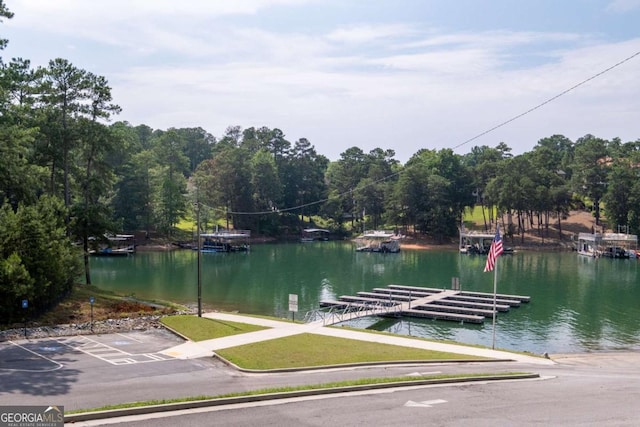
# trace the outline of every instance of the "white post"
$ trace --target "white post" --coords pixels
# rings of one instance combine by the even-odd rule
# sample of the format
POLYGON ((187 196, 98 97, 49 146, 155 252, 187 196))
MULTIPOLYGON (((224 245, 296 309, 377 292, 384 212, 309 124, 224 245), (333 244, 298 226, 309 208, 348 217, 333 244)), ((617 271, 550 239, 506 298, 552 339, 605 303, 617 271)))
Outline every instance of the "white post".
POLYGON ((496 333, 496 311, 497 289, 497 269, 498 261, 496 256, 496 258, 494 268, 494 286, 493 309, 493 334, 492 349, 495 349, 496 333))
POLYGON ((200 204, 198 200, 196 202, 196 214, 197 236, 197 299, 197 303, 198 317, 202 317, 202 293, 201 262, 201 246, 200 239, 201 241, 200 230, 200 204))

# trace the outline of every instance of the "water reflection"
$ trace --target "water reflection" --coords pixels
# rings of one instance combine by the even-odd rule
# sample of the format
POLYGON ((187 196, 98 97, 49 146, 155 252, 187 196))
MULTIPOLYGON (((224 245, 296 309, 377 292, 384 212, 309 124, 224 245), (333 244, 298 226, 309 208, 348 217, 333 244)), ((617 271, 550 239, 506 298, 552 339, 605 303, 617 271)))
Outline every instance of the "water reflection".
MULTIPOLYGON (((299 319, 307 312, 318 308, 320 300, 331 299, 393 284, 442 288, 450 288, 452 277, 459 277, 462 290, 493 292, 493 274, 483 272, 485 257, 461 255, 453 251, 405 251, 398 254, 356 253, 350 243, 323 242, 311 244, 256 245, 250 253, 202 254, 203 303, 206 307, 291 318, 288 308, 288 294, 298 294, 299 319)), ((593 259, 578 256, 574 253, 548 253, 523 252, 499 258, 498 266, 498 293, 530 295, 532 302, 498 315, 495 346, 538 353, 638 348, 640 341, 640 289, 637 260, 593 259)), ((92 258, 92 277, 96 285, 120 293, 193 304, 197 297, 196 254, 192 251, 141 253, 125 258, 92 258)), ((493 332, 490 320, 483 325, 471 325, 440 321, 414 319, 390 320, 371 319, 359 321, 358 326, 429 338, 451 340, 491 346, 493 332)))

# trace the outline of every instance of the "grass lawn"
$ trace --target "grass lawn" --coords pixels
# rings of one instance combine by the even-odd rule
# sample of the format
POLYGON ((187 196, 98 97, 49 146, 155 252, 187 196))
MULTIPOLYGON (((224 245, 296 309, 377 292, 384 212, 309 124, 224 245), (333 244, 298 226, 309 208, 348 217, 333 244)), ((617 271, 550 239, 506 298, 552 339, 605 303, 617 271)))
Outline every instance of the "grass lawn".
POLYGON ((178 332, 194 341, 200 341, 262 330, 267 328, 260 326, 248 324, 217 320, 188 315, 178 315, 161 318, 161 322, 172 329, 178 332))
POLYGON ((261 370, 308 367, 370 362, 432 360, 479 360, 484 358, 458 354, 434 351, 384 344, 319 335, 305 333, 282 338, 245 345, 217 351, 217 354, 242 368, 261 370))
MULTIPOLYGON (((241 368, 261 370, 308 367, 356 363, 395 361, 460 360, 480 360, 485 358, 465 355, 354 340, 305 333, 287 337, 254 343, 217 351, 218 355, 228 360, 241 368)), ((259 326, 241 323, 216 320, 187 315, 178 315, 162 318, 163 323, 194 341, 198 341, 266 329, 259 326)))
POLYGON ((454 380, 467 381, 475 379, 514 379, 513 376, 522 379, 538 378, 538 375, 524 372, 500 372, 498 373, 472 373, 450 374, 420 375, 413 375, 397 377, 365 378, 335 382, 297 386, 291 386, 275 387, 209 396, 203 395, 169 399, 165 399, 131 402, 77 410, 65 411, 66 414, 79 414, 89 412, 105 411, 161 405, 165 405, 230 398, 267 395, 281 393, 301 392, 337 388, 365 386, 380 388, 375 386, 393 383, 409 383, 413 382, 424 384, 425 380, 434 383, 446 381, 450 383, 454 380))
MULTIPOLYGON (((465 227, 473 229, 476 225, 480 225, 484 224, 484 221, 489 218, 490 213, 488 208, 484 208, 481 206, 474 206, 473 210, 465 210, 463 217, 465 227), (483 214, 483 209, 484 211, 484 217, 483 214)), ((496 215, 496 211, 494 207, 493 214, 494 219, 496 215)))

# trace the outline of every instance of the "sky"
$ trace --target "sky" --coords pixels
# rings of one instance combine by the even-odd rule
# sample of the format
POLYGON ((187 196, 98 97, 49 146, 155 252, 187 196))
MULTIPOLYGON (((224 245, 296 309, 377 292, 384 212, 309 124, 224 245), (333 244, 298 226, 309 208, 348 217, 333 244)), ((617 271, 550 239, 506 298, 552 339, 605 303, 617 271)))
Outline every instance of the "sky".
POLYGON ((33 67, 46 66, 51 59, 65 58, 78 68, 106 77, 122 113, 113 118, 158 129, 200 127, 220 139, 228 126, 279 128, 291 143, 306 137, 318 153, 336 161, 349 147, 358 147, 366 153, 377 148, 395 150, 396 159, 404 163, 420 149, 450 149, 465 155, 475 146, 507 144, 515 155, 532 150, 540 139, 560 133, 573 141, 588 134, 607 139, 619 138, 624 142, 640 140, 640 0, 232 0, 4 0, 15 17, 0 24, 0 37, 9 39, 9 46, 0 53, 5 62, 18 57, 30 60, 33 67))

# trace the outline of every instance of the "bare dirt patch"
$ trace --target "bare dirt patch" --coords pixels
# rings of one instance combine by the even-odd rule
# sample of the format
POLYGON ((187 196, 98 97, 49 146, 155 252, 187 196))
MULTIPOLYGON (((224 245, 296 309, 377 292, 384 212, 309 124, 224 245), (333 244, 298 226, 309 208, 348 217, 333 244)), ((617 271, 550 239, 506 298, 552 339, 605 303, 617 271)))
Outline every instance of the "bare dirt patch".
MULTIPOLYGON (((523 235, 503 236, 506 245, 519 249, 562 250, 572 250, 580 232, 593 232, 595 227, 595 219, 589 211, 571 211, 566 218, 561 218, 559 223, 557 217, 551 220, 548 227, 540 226, 534 223, 534 228, 528 230, 523 235)), ((441 243, 431 239, 412 236, 406 236, 401 245, 402 249, 419 250, 445 250, 458 248, 458 241, 454 240, 441 243)), ((506 224, 508 218, 504 217, 501 224, 506 224)), ((482 229, 483 224, 475 224, 478 229, 482 229)), ((602 232, 602 225, 597 229, 602 232)))

